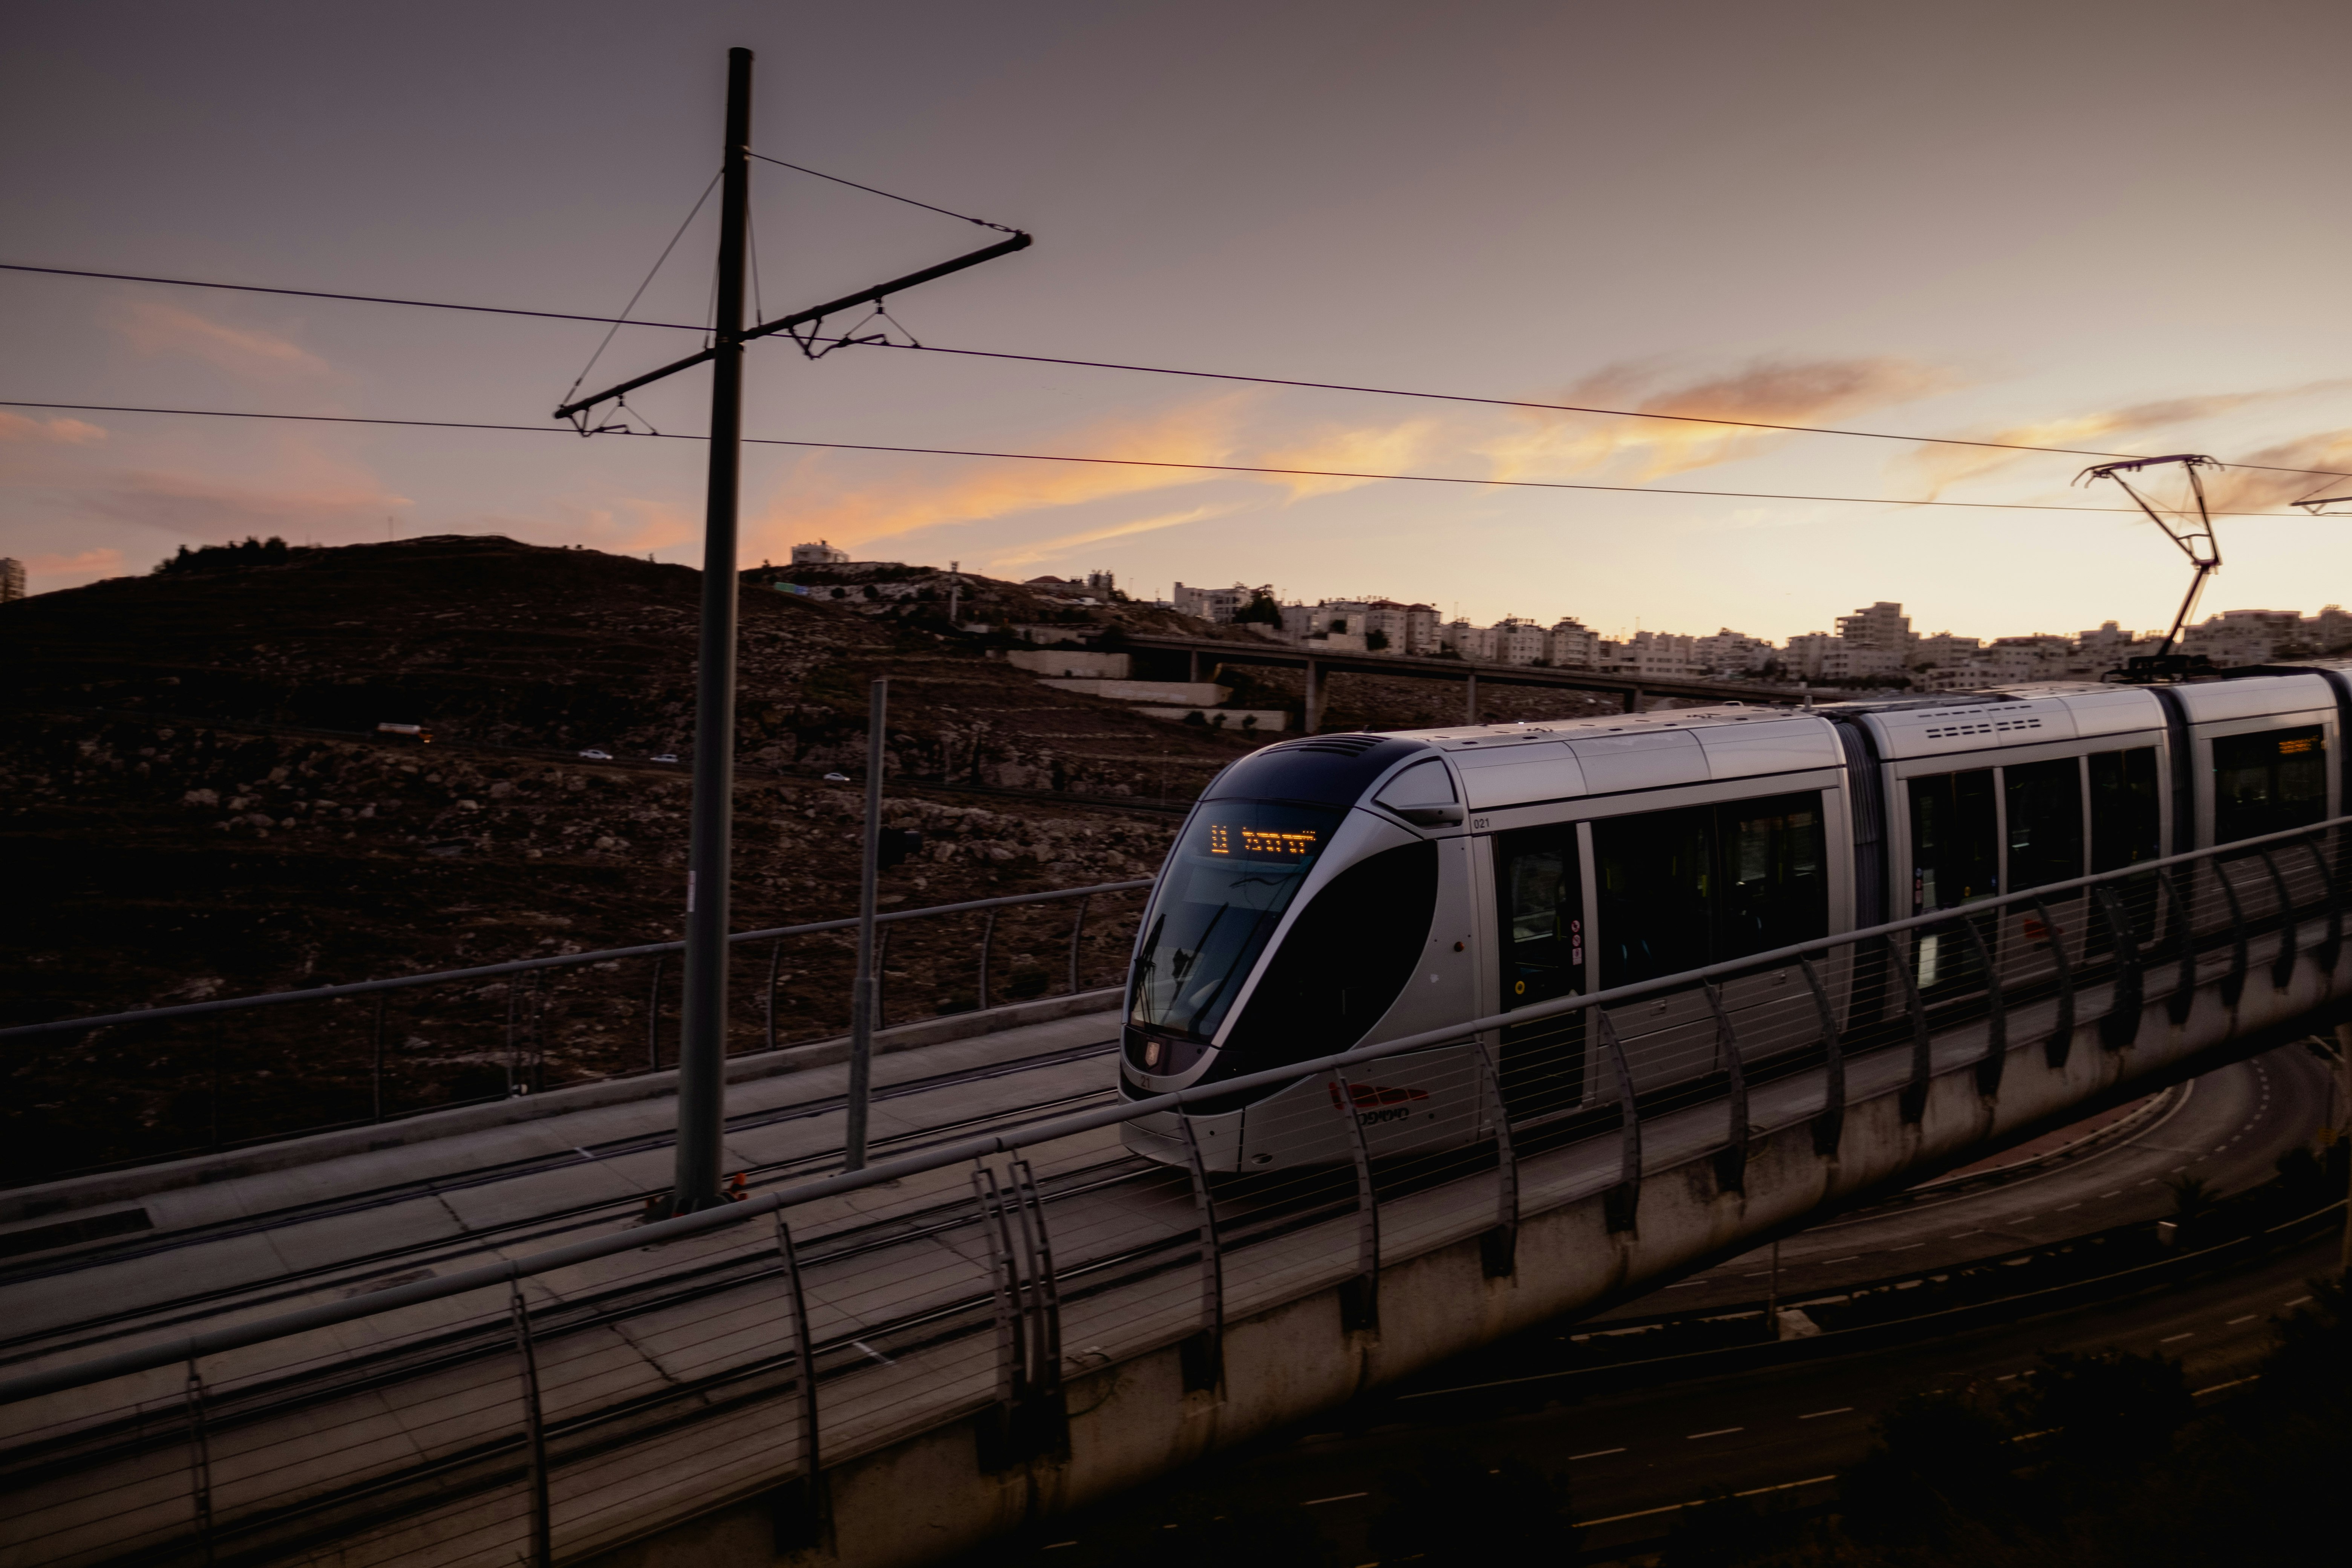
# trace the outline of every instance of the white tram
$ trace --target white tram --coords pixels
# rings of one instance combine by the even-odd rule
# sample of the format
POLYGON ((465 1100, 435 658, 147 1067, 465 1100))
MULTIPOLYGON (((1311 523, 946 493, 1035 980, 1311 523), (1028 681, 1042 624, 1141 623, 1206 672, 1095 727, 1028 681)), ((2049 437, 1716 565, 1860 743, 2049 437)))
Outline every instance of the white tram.
MULTIPOLYGON (((1543 722, 1307 737, 1263 748, 1223 770, 1190 815, 1151 893, 1128 983, 1120 1080, 1130 1099, 1202 1085, 1574 994, 1609 989, 1938 909, 2324 820, 2344 811, 2342 730, 2352 721, 2352 661, 2321 661, 2158 685, 2052 684, 1795 710, 1726 706, 1543 722)), ((1200 1101, 1185 1117, 1209 1170, 1263 1171, 1348 1158, 1335 1086, 1322 1079, 1200 1101)), ((1356 1113, 1375 1154, 1481 1135, 1494 1099, 1465 1047, 1385 1058, 1354 1090, 1356 1113)), ((1615 1074, 1578 1014, 1484 1037, 1515 1126, 1561 1119, 1617 1102, 1615 1074)), ((1612 1012, 1638 1094, 1717 1073, 1714 1017, 1694 991, 1612 1012)), ((1809 986, 1801 973, 1747 973, 1722 989, 1743 1045, 1808 1040, 1809 986)), ((1188 1159, 1177 1116, 1167 1113, 1123 1124, 1129 1148, 1171 1163, 1188 1159)), ((1964 966, 1928 937, 1916 960, 1923 988, 1964 966)), ((2042 933, 2013 908, 1993 939, 2013 946, 2042 933)))

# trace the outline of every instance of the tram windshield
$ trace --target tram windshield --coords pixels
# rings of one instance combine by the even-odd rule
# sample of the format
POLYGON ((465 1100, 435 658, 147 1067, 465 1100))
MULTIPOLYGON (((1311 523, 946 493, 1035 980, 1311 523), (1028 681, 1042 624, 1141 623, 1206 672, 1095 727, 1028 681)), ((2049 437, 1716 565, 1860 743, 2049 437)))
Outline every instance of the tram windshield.
POLYGON ((1290 902, 1343 817, 1339 810, 1223 800, 1204 806, 1194 817, 1169 861, 1136 962, 1130 1022, 1203 1041, 1214 1035, 1290 902))

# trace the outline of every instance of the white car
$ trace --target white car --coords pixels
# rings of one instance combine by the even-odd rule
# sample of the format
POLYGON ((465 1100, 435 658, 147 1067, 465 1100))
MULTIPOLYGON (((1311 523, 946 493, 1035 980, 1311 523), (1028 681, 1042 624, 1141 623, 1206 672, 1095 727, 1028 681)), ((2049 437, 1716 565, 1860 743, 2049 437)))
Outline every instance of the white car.
POLYGON ((585 760, 604 761, 614 760, 611 753, 602 750, 591 748, 578 752, 579 757, 585 760))
POLYGON ((823 776, 823 782, 830 784, 837 784, 852 782, 847 774, 837 772, 830 772, 823 776))
POLYGON ((652 756, 649 760, 657 763, 676 764, 679 763, 680 759, 676 753, 666 753, 652 756))

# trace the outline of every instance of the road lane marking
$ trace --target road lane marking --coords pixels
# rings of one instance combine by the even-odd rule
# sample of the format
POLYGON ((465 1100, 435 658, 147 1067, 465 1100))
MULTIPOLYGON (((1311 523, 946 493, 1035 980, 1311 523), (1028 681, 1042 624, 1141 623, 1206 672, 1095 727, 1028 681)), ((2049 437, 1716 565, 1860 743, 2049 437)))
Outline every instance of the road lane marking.
POLYGON ((2159 1340, 2158 1343, 2169 1343, 2178 1342, 2193 1336, 2193 1331, 2165 1337, 2159 1340))
POLYGON ((1921 1242, 1887 1249, 1891 1252, 1898 1252, 1916 1249, 1926 1247, 1928 1243, 1921 1242))
POLYGON ((1801 1420, 1807 1420, 1841 1414, 1852 1413, 1853 1407, 1834 1407, 1836 1408, 1808 1413, 1798 1416, 1801 1420))
POLYGON ((1685 1440, 1696 1440, 1718 1436, 1734 1434, 1744 1430, 1744 1426, 1736 1426, 1728 1428, 1716 1429, 1705 1432, 1686 1435, 1685 1440))
POLYGON ((1702 1279, 1680 1281, 1669 1285, 1664 1289, 1675 1289, 1686 1288, 1706 1284, 1710 1281, 1702 1279))
POLYGON ((2222 1391, 2259 1380, 2259 1374, 2251 1374, 2246 1377, 2230 1381, 2192 1391, 2191 1398, 2200 1397, 2206 1394, 2222 1391))
MULTIPOLYGON (((1672 1512, 1696 1505, 1689 1503, 1677 1503, 1577 1522, 1573 1528, 1582 1530, 1608 1523, 1672 1512)), ((1746 1489, 1733 1493, 1735 1497, 1746 1498, 1832 1481, 1838 1479, 1834 1473, 1775 1485, 1746 1489)))
POLYGON ((2083 1201, 2075 1201, 2060 1206, 2055 1212, 2063 1213, 2083 1206, 2083 1201))
POLYGON ((1964 1239, 1985 1233, 1980 1229, 1960 1233, 1957 1233, 1948 1238, 1954 1240, 1964 1239))
POLYGON ((2314 1299, 2310 1296, 2305 1295, 2294 1299, 2284 1303, 2284 1307, 2291 1308, 2308 1303, 2314 1299))
POLYGON ((1628 1450, 1622 1447, 1570 1456, 1570 1462, 1624 1453, 1628 1450))
POLYGON ((1336 1495, 1305 1501, 1299 1506, 1311 1507, 1339 1501, 1361 1499, 1370 1495, 1366 1490, 1350 1493, 1336 1495))
POLYGON ((2226 1326, 2235 1326, 2248 1322, 2256 1321, 2260 1314, 2246 1314, 2227 1321, 2226 1326))
POLYGON ((1822 1260, 1824 1266, 1828 1265, 1856 1260, 1862 1255, 1851 1255, 1843 1258, 1822 1260))
POLYGON ((1068 1541, 1059 1542, 1048 1543, 1042 1550, 1052 1550, 1071 1547, 1079 1543, 1076 1541, 1068 1541))

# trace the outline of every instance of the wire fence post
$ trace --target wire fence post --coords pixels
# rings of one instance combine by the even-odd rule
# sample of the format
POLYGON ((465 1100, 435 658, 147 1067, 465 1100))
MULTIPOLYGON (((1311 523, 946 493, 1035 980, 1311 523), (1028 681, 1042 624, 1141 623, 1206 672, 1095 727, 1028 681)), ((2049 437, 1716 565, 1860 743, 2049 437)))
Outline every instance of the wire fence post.
POLYGON ((510 1316, 522 1384, 529 1467, 527 1497, 531 1512, 531 1568, 552 1568, 551 1500, 540 1383, 528 1310, 518 1281, 510 1285, 510 1316))
POLYGON ((1084 931, 1088 907, 1091 898, 1091 894, 1080 897, 1070 939, 1068 961, 1069 994, 1076 995, 1080 990, 1081 960, 1080 945, 1084 931))
POLYGON ((1183 1140, 1198 1221, 1198 1246, 1202 1267, 1202 1329, 1180 1345, 1181 1369, 1186 1392, 1213 1391, 1223 1383, 1223 1289, 1221 1242, 1210 1184, 1191 1116, 1180 1113, 1177 1118, 1183 1140))
POLYGON ((1643 1165, 1642 1138, 1636 1092, 1622 1044, 1605 1009, 1595 1006, 1591 1013, 1616 1079, 1621 1109, 1621 1173, 1619 1182, 1604 1194, 1604 1222, 1609 1232, 1619 1233, 1635 1228, 1643 1165))
POLYGON ((993 1171, 975 1158, 972 1181, 991 1260, 998 1347, 997 1401, 975 1420, 978 1461, 982 1471, 999 1474, 1019 1460, 1020 1412, 1028 1389, 1027 1333, 1009 1220, 1004 1212, 1004 1198, 993 1171))
POLYGON ((2250 963, 2247 926, 2241 898, 2228 869, 2228 863, 2217 856, 2210 862, 2214 877, 2223 894, 2230 918, 2231 946, 2230 969, 2223 978, 2220 993, 2225 1009, 2235 1010, 2242 997, 2250 963))
POLYGON ((667 954, 656 954, 647 1005, 647 1055, 648 1071, 659 1071, 658 1036, 661 987, 667 954))
POLYGON ((1980 930, 1975 921, 1963 915, 1957 921, 1968 941, 1986 989, 1986 1048, 1977 1066, 1977 1085, 1979 1095, 1989 1100, 1997 1098, 2005 1068, 2007 1051, 2005 991, 1980 930))
POLYGON ((383 1068, 384 1065, 384 1035, 388 994, 379 992, 376 997, 373 1024, 372 1081, 372 1121, 381 1123, 384 1118, 383 1068))
POLYGON ((1478 1065, 1483 1088, 1494 1097, 1497 1172, 1497 1210, 1496 1226, 1480 1236, 1482 1271, 1486 1279, 1510 1278, 1516 1271, 1516 1243, 1520 1207, 1518 1171, 1510 1131, 1508 1108, 1505 1100, 1499 1073, 1484 1037, 1474 1038, 1471 1046, 1478 1065))
POLYGON ((546 1000, 549 969, 535 971, 530 1029, 530 1079, 532 1093, 542 1092, 546 1089, 546 1049, 545 1028, 546 1000))
POLYGON ((1743 1193, 1750 1137, 1748 1092, 1740 1048, 1733 1024, 1723 1005, 1719 987, 1710 982, 1704 988, 1717 1026, 1717 1050, 1724 1063, 1727 1090, 1727 1142, 1717 1156, 1716 1173, 1718 1191, 1743 1193))
POLYGON ((1066 1404, 1062 1378, 1062 1356, 1058 1286, 1044 1203, 1029 1160, 1017 1156, 1007 1163, 1007 1184, 1019 1217, 1019 1227, 1030 1274, 1031 1385, 1024 1446, 1030 1457, 1067 1458, 1069 1448, 1066 1404))
POLYGON ((1824 1106, 1813 1122, 1813 1139, 1816 1154, 1823 1158, 1834 1158, 1841 1143, 1846 1096, 1844 1063, 1842 1042, 1834 1010, 1812 958, 1809 954, 1799 961, 1816 1005, 1825 1053, 1824 1106))
POLYGON ((1347 1127, 1357 1182, 1359 1222, 1358 1274, 1342 1286, 1340 1300, 1343 1330, 1377 1331, 1380 1321, 1378 1294, 1381 1244, 1378 1201, 1367 1137, 1357 1107, 1355 1090, 1344 1073, 1334 1071, 1328 1087, 1335 1110, 1347 1127))
POLYGON ((2338 892, 2338 880, 2319 843, 2315 839, 2306 839, 2304 847, 2312 858, 2324 891, 2326 920, 2326 935, 2314 955, 2323 971, 2332 976, 2340 954, 2343 934, 2343 916, 2338 892))
POLYGON ((2144 1003, 2144 982, 2137 928, 2125 905, 2111 885, 2102 885, 2096 889, 2097 904, 2108 927, 2116 968, 2110 987, 2110 1008, 2101 1022, 2100 1036, 2104 1048, 2118 1052, 2133 1045, 2138 1034, 2144 1003))
POLYGON ((873 1005, 872 1028, 877 1031, 887 1026, 887 968, 888 951, 896 926, 883 926, 877 931, 872 982, 873 1005))
POLYGON ((2076 995, 2072 966, 2066 952, 2064 933, 2043 900, 2038 897, 2029 901, 2042 927, 2043 940, 2050 949, 2059 987, 2056 1016, 2051 1034, 2045 1042, 2045 1061, 2052 1069, 2063 1069, 2069 1058, 2074 1030, 2076 995))
POLYGON ((801 1436, 802 1477, 772 1496, 771 1508, 774 1549, 781 1554, 827 1544, 830 1538, 830 1510, 822 1468, 817 1379, 814 1347, 796 1247, 781 1209, 774 1215, 778 1250, 785 1269, 786 1302, 793 1342, 801 1436))
POLYGON ((2273 989, 2282 992, 2289 989, 2299 957, 2297 924, 2292 899, 2284 879, 2270 850, 2263 849, 2260 857, 2269 875, 2277 902, 2281 924, 2280 938, 2271 973, 2273 989))
POLYGON ((2177 866, 2167 868, 2165 879, 2169 896, 2174 938, 2179 942, 2179 965, 2174 985, 2167 1002, 2168 1020, 2176 1026, 2185 1023, 2193 1006, 2197 983, 2198 953, 2195 937, 2194 866, 2177 866))
POLYGON ((525 1082, 522 1075, 518 1034, 518 1026, 520 994, 517 983, 509 979, 503 987, 506 994, 506 1016, 504 1035, 508 1094, 510 1099, 520 1092, 525 1082))
POLYGON ((215 1560, 215 1551, 213 1494, 205 1388, 197 1363, 192 1356, 187 1363, 184 1393, 191 1429, 191 1487, 194 1519, 200 1541, 203 1562, 209 1566, 215 1560))
POLYGON ((1891 940, 1886 942, 1888 962, 1898 973, 1912 1037, 1910 1072, 1899 1103, 1901 1121, 1916 1125, 1923 1121, 1933 1071, 1932 1043, 1925 1009, 1916 984, 1913 957, 1917 941, 1916 931, 1910 939, 1911 952, 1899 951, 1891 940))
POLYGON ((991 909, 986 913, 979 952, 976 1001, 978 1009, 984 1010, 989 1006, 989 984, 991 951, 998 910, 991 909))
POLYGON ((764 1047, 771 1053, 777 1048, 775 1017, 782 940, 780 936, 772 942, 764 995, 764 1047))

